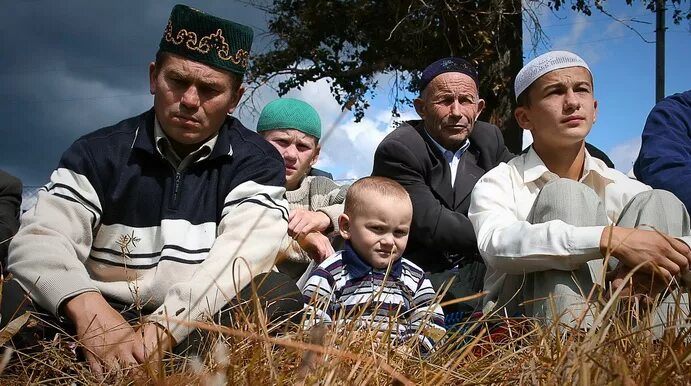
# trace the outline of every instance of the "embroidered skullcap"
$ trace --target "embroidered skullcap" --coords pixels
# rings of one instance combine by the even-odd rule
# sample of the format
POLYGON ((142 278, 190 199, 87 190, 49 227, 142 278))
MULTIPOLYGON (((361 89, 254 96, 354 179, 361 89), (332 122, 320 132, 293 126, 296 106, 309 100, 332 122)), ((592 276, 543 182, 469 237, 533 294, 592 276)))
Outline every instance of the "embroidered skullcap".
POLYGON ((582 58, 575 54, 567 51, 550 51, 535 58, 525 65, 519 72, 515 80, 515 93, 516 99, 533 83, 540 77, 545 74, 552 71, 569 67, 582 67, 588 70, 592 74, 587 64, 582 58))
POLYGON ((420 80, 420 92, 422 92, 431 81, 438 75, 449 72, 456 72, 464 74, 472 78, 479 91, 479 75, 477 69, 465 59, 457 57, 447 57, 438 60, 427 66, 423 71, 420 80))
POLYGON ((253 38, 253 32, 250 27, 213 16, 187 6, 178 4, 174 6, 159 46, 159 50, 171 53, 224 70, 243 75, 248 67, 249 53, 253 38))
POLYGON ((321 120, 316 110, 309 104, 300 100, 289 98, 280 98, 271 102, 264 107, 257 122, 257 132, 279 129, 294 129, 317 138, 319 141, 321 134, 321 120))

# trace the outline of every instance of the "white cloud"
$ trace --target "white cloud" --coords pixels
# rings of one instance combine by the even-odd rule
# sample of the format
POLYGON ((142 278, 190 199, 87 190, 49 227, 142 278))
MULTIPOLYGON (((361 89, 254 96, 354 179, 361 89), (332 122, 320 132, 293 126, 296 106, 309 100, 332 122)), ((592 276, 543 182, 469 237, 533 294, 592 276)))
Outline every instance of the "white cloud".
MULTIPOLYGON (((370 108, 366 110, 364 119, 356 123, 352 112, 347 110, 343 111, 330 93, 328 80, 322 79, 305 85, 299 90, 291 90, 286 96, 306 101, 312 105, 318 112, 322 121, 322 149, 316 166, 332 173, 335 179, 353 179, 369 175, 372 169, 374 152, 381 141, 393 128, 393 122, 419 118, 412 108, 403 108, 400 117, 394 118, 391 113, 391 102, 385 86, 380 86, 376 97, 370 101, 370 108)), ((254 105, 260 110, 267 103, 278 98, 277 92, 265 86, 252 96, 254 105)), ((247 127, 255 129, 257 117, 246 109, 240 109, 238 116, 247 127)), ((385 75, 379 85, 387 84, 385 75)))
POLYGON ((630 139, 611 148, 611 149, 608 153, 610 158, 613 162, 618 170, 624 173, 628 173, 632 168, 636 158, 637 158, 641 145, 641 136, 630 139))

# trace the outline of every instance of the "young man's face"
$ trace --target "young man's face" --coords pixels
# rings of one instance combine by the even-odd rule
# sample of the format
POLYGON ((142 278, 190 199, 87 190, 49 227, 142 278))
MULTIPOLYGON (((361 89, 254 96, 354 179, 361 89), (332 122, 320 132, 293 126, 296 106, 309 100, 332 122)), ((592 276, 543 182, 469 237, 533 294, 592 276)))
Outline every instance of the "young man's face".
POLYGON ((448 72, 437 76, 427 85, 420 98, 415 99, 414 103, 416 111, 423 120, 427 131, 434 140, 448 150, 455 151, 460 148, 473 129, 476 119, 484 107, 484 100, 479 99, 476 85, 472 78, 462 73, 448 72))
POLYGON ((154 107, 157 118, 163 130, 176 147, 176 150, 195 147, 214 135, 219 130, 227 115, 235 109, 244 90, 233 83, 237 81, 230 73, 172 54, 165 54, 165 58, 159 64, 151 63, 149 68, 150 84, 150 91, 154 96, 154 107))
POLYGON ((316 163, 319 153, 318 141, 315 137, 294 129, 276 129, 262 132, 263 137, 274 146, 282 156, 285 164, 286 182, 286 189, 290 191, 298 188, 302 180, 307 174, 312 166, 316 163))
POLYGON ((378 269, 384 269, 391 263, 401 256, 407 244, 412 216, 412 206, 409 200, 397 199, 385 196, 373 192, 366 203, 349 216, 343 213, 339 219, 340 234, 343 238, 349 241, 356 252, 371 266, 378 269))
POLYGON ((585 139, 596 119, 597 107, 597 102, 594 98, 592 79, 590 72, 582 67, 570 67, 549 72, 537 79, 530 87, 528 97, 530 105, 516 108, 515 116, 520 126, 531 131, 536 147, 558 148, 579 143, 585 139))

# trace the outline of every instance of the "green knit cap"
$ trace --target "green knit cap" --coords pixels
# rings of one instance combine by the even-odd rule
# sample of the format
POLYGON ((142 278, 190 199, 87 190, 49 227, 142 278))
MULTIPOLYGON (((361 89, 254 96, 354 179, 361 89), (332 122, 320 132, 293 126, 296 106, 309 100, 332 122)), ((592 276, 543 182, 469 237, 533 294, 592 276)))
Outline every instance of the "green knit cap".
POLYGON ((288 98, 282 98, 273 101, 266 105, 261 113, 257 123, 257 132, 279 129, 295 129, 309 135, 313 136, 319 140, 321 135, 321 122, 317 111, 309 104, 300 100, 288 98))
POLYGON ((159 50, 176 54, 189 59, 238 74, 243 76, 248 66, 249 54, 253 37, 253 30, 249 27, 210 15, 184 5, 179 4, 174 6, 159 46, 159 50))

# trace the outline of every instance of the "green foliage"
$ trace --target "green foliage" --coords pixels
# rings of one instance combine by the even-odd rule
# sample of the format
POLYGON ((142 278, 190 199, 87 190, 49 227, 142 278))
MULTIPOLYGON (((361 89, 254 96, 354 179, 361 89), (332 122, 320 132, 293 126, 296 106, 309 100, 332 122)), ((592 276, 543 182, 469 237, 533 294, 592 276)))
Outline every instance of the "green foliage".
POLYGON ((279 76, 278 90, 280 94, 322 78, 330 78, 331 93, 341 105, 353 108, 357 119, 362 118, 370 97, 377 85, 375 76, 382 73, 392 73, 395 98, 394 112, 401 102, 411 102, 404 97, 398 97, 405 91, 417 92, 417 82, 420 70, 436 59, 451 55, 463 56, 476 61, 481 71, 483 96, 509 94, 510 77, 505 68, 520 68, 521 26, 520 21, 521 3, 517 0, 470 1, 450 0, 419 1, 339 0, 321 1, 299 0, 279 0, 264 8, 270 14, 269 31, 276 36, 273 49, 254 58, 250 79, 262 83, 279 76), (513 59, 509 55, 512 46, 517 48, 513 59))
MULTIPOLYGON (((597 0, 593 1, 589 0, 572 0, 568 1, 562 0, 550 0, 546 3, 551 9, 558 10, 564 6, 569 6, 573 11, 580 12, 591 17, 593 8, 599 11, 608 14, 605 7, 606 0, 597 0)), ((664 3, 668 11, 672 11, 673 22, 678 25, 683 19, 691 20, 691 8, 687 9, 687 11, 682 11, 680 8, 682 0, 671 0, 664 3)), ((646 8, 652 12, 657 12, 657 2, 654 0, 640 0, 641 3, 644 4, 646 8)), ((632 0, 625 0, 626 4, 630 6, 635 2, 632 0)))
MULTIPOLYGON (((528 18, 534 27, 533 35, 539 41, 543 36, 534 9, 546 6, 555 11, 568 6, 574 11, 589 15, 597 11, 614 18, 606 9, 606 0, 526 0, 524 9, 520 0, 330 0, 278 0, 261 5, 254 3, 269 14, 269 31, 275 39, 271 49, 254 57, 248 80, 257 86, 278 80, 278 94, 282 95, 293 89, 299 89, 306 83, 324 78, 328 79, 331 93, 339 104, 353 111, 357 121, 362 118, 377 87, 377 75, 390 73, 393 104, 392 110, 395 115, 402 104, 411 104, 406 92, 418 93, 417 84, 421 70, 436 59, 452 55, 464 57, 476 63, 480 72, 481 84, 480 94, 486 101, 486 108, 481 118, 504 128, 507 146, 514 151, 521 151, 521 132, 513 118, 513 78, 522 66, 522 18, 528 18)), ((691 11, 681 12, 681 0, 670 0, 667 5, 677 23, 684 19, 691 20, 691 11)), ((656 0, 639 0, 651 11, 655 10, 656 0)), ((634 0, 625 0, 631 6, 634 0)))

